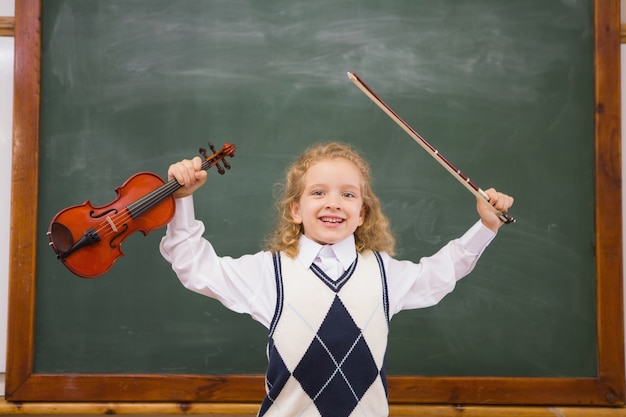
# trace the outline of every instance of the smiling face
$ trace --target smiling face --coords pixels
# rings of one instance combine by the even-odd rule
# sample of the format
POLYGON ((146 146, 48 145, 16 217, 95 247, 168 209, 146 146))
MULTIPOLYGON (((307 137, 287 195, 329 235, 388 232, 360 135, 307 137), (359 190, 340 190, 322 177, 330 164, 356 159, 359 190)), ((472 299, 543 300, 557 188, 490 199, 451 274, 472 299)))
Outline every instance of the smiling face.
POLYGON ((306 173, 304 179, 304 189, 298 202, 291 204, 291 214, 294 222, 303 226, 304 234, 313 241, 322 244, 333 244, 341 241, 355 232, 358 226, 363 225, 364 217, 363 198, 361 193, 363 180, 359 170, 352 162, 341 158, 323 160, 311 166, 306 173))

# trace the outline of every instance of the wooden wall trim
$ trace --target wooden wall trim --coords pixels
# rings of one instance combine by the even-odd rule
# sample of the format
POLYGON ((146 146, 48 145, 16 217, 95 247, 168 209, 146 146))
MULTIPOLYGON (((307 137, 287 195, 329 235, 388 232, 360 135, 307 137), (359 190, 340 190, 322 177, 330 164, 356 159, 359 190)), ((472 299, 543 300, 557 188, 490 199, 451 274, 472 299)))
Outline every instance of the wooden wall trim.
POLYGON ((12 17, 0 17, 0 36, 14 37, 14 22, 16 20, 12 17))
MULTIPOLYGON (((25 415, 86 415, 91 414, 116 415, 196 415, 229 417, 251 417, 256 416, 259 405, 254 403, 245 404, 225 403, 56 403, 41 402, 31 403, 12 403, 0 400, 0 415, 16 414, 25 415)), ((626 417, 626 409, 622 408, 592 407, 544 407, 522 406, 471 406, 449 405, 390 405, 390 417, 430 416, 443 417, 552 417, 556 416, 565 417, 626 417)))

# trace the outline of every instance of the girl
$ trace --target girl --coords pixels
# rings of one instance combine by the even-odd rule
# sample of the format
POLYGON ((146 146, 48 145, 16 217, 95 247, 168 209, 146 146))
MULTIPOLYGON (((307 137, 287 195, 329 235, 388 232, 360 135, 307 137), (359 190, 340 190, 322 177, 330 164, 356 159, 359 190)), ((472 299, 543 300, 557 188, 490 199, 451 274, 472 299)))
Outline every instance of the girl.
MULTIPOLYGON (((216 299, 233 311, 249 314, 268 329, 268 366, 266 376, 266 395, 258 416, 388 416, 385 357, 389 321, 398 311, 433 306, 455 287, 456 281, 470 272, 502 223, 483 200, 476 202, 480 220, 462 236, 448 243, 433 256, 421 259, 419 263, 394 259, 394 240, 378 199, 373 193, 368 164, 355 150, 345 144, 329 143, 308 148, 288 169, 281 200, 278 204, 278 222, 274 233, 269 237, 266 250, 236 259, 218 256, 209 242, 203 238, 204 225, 195 218, 191 194, 206 182, 207 173, 201 169, 201 159, 184 160, 169 167, 168 176, 184 186, 175 194, 177 209, 161 243, 161 252, 186 288, 216 299)), ((494 207, 505 212, 513 204, 513 198, 491 189, 486 191, 494 207)))

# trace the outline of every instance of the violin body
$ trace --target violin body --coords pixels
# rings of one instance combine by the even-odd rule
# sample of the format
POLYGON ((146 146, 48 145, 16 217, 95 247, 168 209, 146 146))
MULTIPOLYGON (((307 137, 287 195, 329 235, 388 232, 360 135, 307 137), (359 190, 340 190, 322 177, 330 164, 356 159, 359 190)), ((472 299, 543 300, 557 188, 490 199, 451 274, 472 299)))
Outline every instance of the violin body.
MULTIPOLYGON (((121 247, 124 240, 133 233, 138 231, 145 235, 158 228, 165 226, 175 214, 175 205, 173 193, 182 186, 174 179, 166 183, 157 175, 146 171, 131 176, 122 186, 115 189, 117 197, 107 205, 96 207, 88 200, 82 204, 69 207, 56 214, 51 221, 47 234, 52 248, 60 261, 73 273, 83 278, 94 278, 105 274, 123 254, 121 247)), ((208 156, 205 149, 200 148, 200 152, 205 159, 202 163, 202 169, 207 170, 214 165, 221 175, 231 166, 223 158, 234 156, 235 146, 225 143, 223 149, 218 152, 210 145, 213 155, 208 156)))
POLYGON ((119 257, 123 256, 122 243, 128 236, 137 231, 145 236, 153 230, 165 226, 175 214, 175 199, 170 195, 141 216, 134 218, 128 207, 134 202, 165 184, 161 178, 153 173, 144 172, 133 175, 121 186, 115 189, 117 196, 114 201, 104 206, 94 207, 90 201, 64 209, 53 218, 49 230, 51 245, 58 257, 71 272, 86 279, 100 276, 107 272, 119 257), (72 245, 86 238, 88 242, 95 242, 79 247, 81 256, 70 256, 76 249, 72 250, 72 245))

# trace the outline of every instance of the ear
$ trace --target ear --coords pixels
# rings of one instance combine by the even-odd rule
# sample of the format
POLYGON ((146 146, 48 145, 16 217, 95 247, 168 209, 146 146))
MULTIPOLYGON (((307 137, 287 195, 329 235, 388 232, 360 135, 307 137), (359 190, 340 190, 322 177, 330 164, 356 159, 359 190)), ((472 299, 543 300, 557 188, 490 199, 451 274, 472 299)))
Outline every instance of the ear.
POLYGON ((290 210, 293 222, 296 224, 302 224, 302 218, 300 214, 300 208, 298 203, 293 201, 290 205, 290 210))

